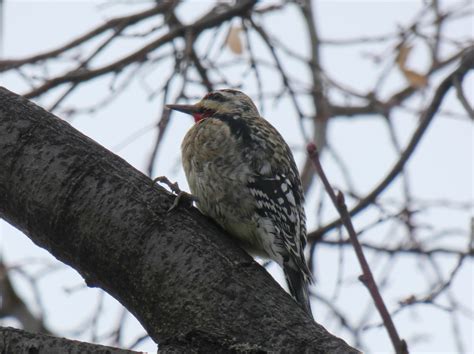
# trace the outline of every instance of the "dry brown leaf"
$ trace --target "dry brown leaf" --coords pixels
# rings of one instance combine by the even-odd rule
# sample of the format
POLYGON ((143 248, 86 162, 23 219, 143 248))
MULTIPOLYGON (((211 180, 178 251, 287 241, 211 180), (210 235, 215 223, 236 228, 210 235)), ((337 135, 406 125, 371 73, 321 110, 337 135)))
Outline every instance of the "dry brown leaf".
POLYGON ((401 44, 399 48, 399 52, 396 61, 398 65, 402 70, 406 68, 405 66, 408 56, 412 49, 412 46, 408 45, 404 43, 405 44, 401 44))
POLYGON ((232 25, 229 31, 226 42, 227 45, 232 52, 239 55, 243 53, 243 47, 242 42, 240 36, 242 29, 239 25, 232 25))
POLYGON ((412 49, 412 46, 405 44, 401 44, 399 48, 399 52, 397 57, 396 62, 399 68, 402 72, 405 77, 412 87, 419 88, 425 87, 427 84, 427 78, 423 75, 416 72, 406 67, 406 63, 409 55, 412 49))
POLYGON ((426 76, 423 75, 409 69, 403 69, 402 71, 405 77, 408 81, 412 87, 419 88, 425 87, 427 84, 427 80, 426 76))

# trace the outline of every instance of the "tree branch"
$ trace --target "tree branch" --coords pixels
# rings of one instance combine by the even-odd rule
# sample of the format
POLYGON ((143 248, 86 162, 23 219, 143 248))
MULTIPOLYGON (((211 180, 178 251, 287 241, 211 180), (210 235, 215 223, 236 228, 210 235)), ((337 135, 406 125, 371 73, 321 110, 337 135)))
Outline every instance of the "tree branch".
POLYGON ((321 165, 315 144, 308 144, 307 151, 316 168, 316 170, 323 184, 333 203, 340 215, 343 223, 347 231, 363 273, 359 278, 367 288, 381 317, 389 335, 395 350, 396 354, 408 354, 407 346, 405 341, 400 339, 399 335, 388 311, 383 300, 364 254, 361 246, 359 242, 345 203, 344 196, 340 191, 337 197, 327 178, 321 165))
POLYGON ((42 318, 37 318, 30 310, 25 303, 16 292, 10 279, 9 271, 0 258, 0 319, 9 317, 18 320, 23 328, 28 331, 39 332, 49 334, 49 330, 44 325, 42 318))
POLYGON ((236 16, 242 16, 254 6, 257 0, 243 0, 238 2, 235 6, 231 7, 226 11, 209 14, 206 14, 194 23, 187 25, 178 26, 136 51, 114 62, 95 69, 88 69, 70 72, 64 75, 49 79, 40 86, 23 95, 27 98, 34 98, 61 84, 69 82, 74 83, 80 81, 84 82, 103 75, 120 71, 129 64, 146 60, 149 53, 179 37, 184 37, 191 32, 195 36, 203 31, 220 23, 231 19, 236 16))
POLYGON ((45 353, 52 354, 75 353, 113 354, 138 354, 138 352, 105 346, 96 344, 92 344, 63 338, 54 337, 46 334, 32 333, 8 327, 0 327, 0 353, 5 353, 28 354, 36 353, 40 354, 45 353))
POLYGON ((174 6, 173 1, 165 1, 149 9, 132 15, 114 18, 82 35, 62 46, 53 50, 38 54, 30 57, 19 59, 12 59, 0 60, 0 72, 20 67, 25 64, 34 64, 40 61, 56 57, 71 49, 83 44, 88 41, 107 31, 120 27, 130 26, 138 22, 153 16, 164 13, 174 6))
POLYGON ((0 96, 0 216, 21 230, 39 246, 45 248, 57 258, 77 270, 89 286, 99 286, 121 302, 140 322, 155 341, 160 343, 160 350, 176 347, 205 351, 279 351, 335 353, 354 353, 358 352, 312 321, 287 293, 219 228, 194 209, 180 207, 167 213, 175 198, 160 187, 152 187, 151 180, 121 159, 75 130, 69 125, 25 99, 1 88, 0 96))
MULTIPOLYGON (((445 78, 439 86, 430 104, 422 115, 419 124, 407 146, 400 155, 398 160, 386 176, 371 192, 349 211, 351 217, 363 210, 374 202, 382 192, 386 189, 402 170, 416 148, 426 130, 433 119, 441 104, 445 95, 454 84, 456 82, 462 82, 465 75, 469 70, 474 69, 474 47, 464 52, 461 58, 461 62, 458 68, 445 78)), ((316 241, 322 237, 325 233, 342 224, 342 218, 338 218, 308 235, 308 241, 316 241)))

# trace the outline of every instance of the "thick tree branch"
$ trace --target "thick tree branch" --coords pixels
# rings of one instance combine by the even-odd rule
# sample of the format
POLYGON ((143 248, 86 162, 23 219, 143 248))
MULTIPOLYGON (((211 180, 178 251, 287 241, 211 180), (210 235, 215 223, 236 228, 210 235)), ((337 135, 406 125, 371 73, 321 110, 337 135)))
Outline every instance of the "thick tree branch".
POLYGON ((149 179, 122 160, 55 117, 27 100, 4 89, 0 90, 0 216, 21 230, 40 246, 48 250, 60 260, 76 269, 90 286, 99 286, 117 299, 134 314, 154 340, 160 343, 160 350, 175 347, 206 351, 278 351, 336 353, 353 353, 357 351, 310 319, 264 269, 258 265, 214 224, 205 218, 195 209, 180 207, 167 214, 174 197, 161 188, 152 186, 149 179))
POLYGON ((138 352, 110 347, 101 345, 82 342, 55 337, 44 334, 34 333, 29 332, 7 327, 0 327, 0 353, 30 354, 35 353, 61 354, 66 353, 83 353, 106 354, 138 354, 138 352))

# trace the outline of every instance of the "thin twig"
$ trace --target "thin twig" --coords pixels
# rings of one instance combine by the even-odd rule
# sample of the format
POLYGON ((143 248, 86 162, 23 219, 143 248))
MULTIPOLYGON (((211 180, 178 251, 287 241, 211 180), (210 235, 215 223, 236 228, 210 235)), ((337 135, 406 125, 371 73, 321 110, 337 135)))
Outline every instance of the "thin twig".
POLYGON ((56 57, 71 49, 75 48, 95 38, 104 32, 115 28, 119 26, 130 26, 145 19, 164 13, 174 5, 173 2, 165 1, 160 4, 139 13, 127 16, 114 18, 82 35, 66 44, 53 50, 34 55, 34 56, 18 59, 12 59, 0 60, 0 72, 6 71, 11 69, 20 67, 26 64, 32 64, 56 57))
POLYGON ((32 90, 22 95, 27 98, 35 98, 56 87, 65 83, 80 81, 88 81, 107 74, 114 73, 122 70, 131 63, 146 61, 148 55, 162 46, 169 43, 177 38, 181 38, 185 36, 187 32, 191 30, 195 36, 219 23, 229 20, 237 16, 241 16, 251 9, 255 4, 257 0, 245 0, 230 8, 224 12, 211 15, 207 14, 191 25, 184 26, 180 26, 157 38, 135 51, 113 62, 97 68, 88 70, 82 70, 78 72, 69 72, 63 75, 49 79, 39 86, 32 90))
MULTIPOLYGON (((114 41, 114 39, 118 37, 126 27, 126 24, 122 24, 115 28, 113 32, 102 44, 97 47, 91 55, 79 64, 79 66, 72 71, 78 71, 87 67, 92 60, 99 54, 110 44, 114 41)), ((51 111, 55 110, 64 100, 68 96, 73 92, 75 88, 81 84, 80 80, 75 82, 71 83, 70 87, 49 107, 48 110, 51 111)))
POLYGON ((254 22, 250 16, 248 20, 252 27, 258 33, 260 37, 266 45, 271 54, 280 74, 284 89, 288 91, 289 95, 299 119, 300 129, 302 134, 305 141, 309 141, 306 136, 304 127, 302 123, 305 116, 299 104, 296 96, 297 96, 290 82, 290 80, 277 53, 275 48, 272 44, 270 37, 267 33, 263 27, 254 22))
MULTIPOLYGON (((445 78, 436 91, 431 103, 423 113, 418 126, 408 144, 401 154, 398 160, 386 176, 369 194, 350 210, 349 215, 353 216, 363 210, 374 202, 379 196, 393 181, 400 173, 416 148, 438 110, 446 94, 454 83, 454 80, 461 82, 466 73, 470 70, 474 68, 474 47, 471 47, 463 53, 460 66, 453 72, 445 78)), ((322 227, 308 235, 309 241, 315 241, 322 237, 328 231, 342 224, 342 219, 340 218, 322 227)))
POLYGON ((474 110, 470 105, 466 97, 465 97, 461 82, 458 78, 454 78, 453 82, 454 88, 455 86, 457 96, 460 102, 469 116, 471 120, 474 120, 474 110))
POLYGON ((395 349, 395 353, 408 353, 406 342, 400 338, 393 322, 379 291, 358 239, 345 203, 343 194, 339 192, 337 197, 326 176, 320 163, 316 146, 310 142, 307 147, 307 151, 326 190, 339 213, 343 223, 348 232, 363 273, 359 278, 369 291, 380 314, 395 349))

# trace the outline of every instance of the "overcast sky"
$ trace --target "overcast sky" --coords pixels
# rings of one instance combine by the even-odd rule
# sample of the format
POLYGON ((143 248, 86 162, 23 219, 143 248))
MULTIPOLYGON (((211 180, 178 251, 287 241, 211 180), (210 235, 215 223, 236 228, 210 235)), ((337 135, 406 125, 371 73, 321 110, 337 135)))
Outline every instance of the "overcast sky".
MULTIPOLYGON (((4 10, 4 45, 2 53, 7 58, 24 56, 55 47, 84 32, 115 13, 123 13, 124 7, 99 6, 97 1, 7 1, 4 10)), ((450 198, 461 202, 473 201, 473 127, 467 119, 436 119, 409 164, 409 173, 416 196, 422 199, 450 198)), ((96 114, 76 116, 70 124, 125 159, 136 168, 145 172, 156 132, 153 127, 161 110, 159 100, 147 101, 142 84, 136 82, 113 103, 96 114), (131 133, 144 131, 137 140, 124 145, 131 133)), ((317 3, 317 24, 323 38, 343 38, 393 33, 398 25, 410 23, 421 6, 422 1, 322 1, 317 3)), ((382 121, 368 117, 354 121, 340 118, 330 126, 329 139, 348 164, 361 195, 371 190, 393 164, 396 154, 388 144, 382 121)), ((66 290, 82 286, 84 280, 74 271, 63 265, 40 281, 39 285, 47 314, 46 323, 54 331, 70 338, 75 335, 71 332, 93 315, 100 290, 84 288, 65 295, 66 290)), ((395 318, 402 337, 409 340, 411 352, 444 352, 455 351, 449 316, 441 311, 417 307, 415 311, 406 311, 395 318)), ((362 91, 373 86, 379 72, 363 51, 355 52, 352 48, 326 47, 322 54, 323 66, 336 79, 362 91)), ((0 222, 0 252, 6 264, 31 264, 25 269, 32 274, 47 264, 57 262, 51 255, 36 246, 26 237, 4 222, 0 222)), ((185 115, 175 114, 157 163, 159 170, 155 175, 166 175, 187 189, 179 158, 179 147, 183 136, 192 123, 185 115)), ((294 147, 295 157, 300 167, 303 161, 300 132, 291 114, 292 108, 286 99, 276 105, 267 101, 263 114, 284 136, 290 146, 294 147)), ((265 24, 275 36, 289 43, 295 51, 307 54, 306 42, 302 38, 303 27, 296 12, 288 11, 283 15, 275 15, 265 24)), ((398 269, 387 290, 386 301, 390 307, 405 295, 423 293, 416 262, 405 261, 398 269)), ((353 256, 349 256, 345 263, 345 278, 354 282, 349 294, 343 294, 343 308, 354 310, 354 321, 371 305, 365 288, 356 281, 360 269, 353 256)), ((331 295, 338 260, 336 251, 323 249, 317 253, 317 291, 331 295)), ((471 261, 456 278, 453 287, 458 299, 473 314, 473 283, 474 275, 471 261)), ((430 212, 425 217, 440 228, 460 227, 468 229, 469 215, 443 209, 430 212)), ((91 104, 101 97, 107 85, 106 81, 83 86, 71 100, 71 105, 91 104)), ((394 120, 401 143, 406 143, 417 122, 407 118, 406 112, 396 111, 394 120)), ((106 297, 104 313, 98 325, 110 329, 120 316, 120 307, 115 300, 106 297)), ((374 352, 392 351, 384 328, 369 330, 370 348, 374 352)), ((459 324, 466 352, 474 352, 472 320, 460 315, 459 324)), ((183 6, 179 13, 186 22, 202 13, 209 4, 204 1, 192 1, 191 5, 183 6)), ((30 285, 20 276, 16 276, 14 285, 34 310, 38 309, 30 285)), ((339 325, 327 316, 320 316, 318 311, 324 307, 316 301, 313 306, 318 321, 335 334, 350 340, 343 331, 333 332, 339 325)), ((20 94, 29 88, 10 73, 0 77, 0 84, 20 94)), ((415 48, 409 64, 415 69, 423 71, 427 64, 427 55, 419 48, 415 48)), ((320 190, 318 186, 309 197, 307 210, 309 229, 317 225, 314 202, 320 190)), ((323 161, 334 185, 342 184, 343 179, 334 161, 326 157, 323 161)), ((136 320, 129 317, 125 336, 129 344, 143 333, 136 320)), ((402 75, 394 73, 383 93, 387 95, 406 84, 402 75)), ((472 22, 462 21, 448 29, 472 38, 472 22)), ((442 108, 462 114, 463 110, 451 91, 442 108)), ((473 74, 469 74, 464 85, 470 101, 474 103, 473 74)), ((398 180, 384 195, 387 199, 400 197, 400 184, 398 180)), ((308 80, 306 70, 294 64, 290 72, 303 81, 308 80)), ((162 73, 151 73, 142 80, 155 87, 162 73)), ((128 48, 116 48, 106 56, 99 58, 96 64, 107 61, 114 55, 118 55, 128 48)), ((154 343, 147 341, 135 349, 156 351, 154 343)), ((247 93, 256 98, 256 86, 250 82, 245 88, 247 93)), ((371 216, 370 212, 354 221, 356 225, 364 225, 371 216)), ((283 284, 281 273, 275 265, 268 270, 283 284)), ((372 256, 376 272, 383 272, 383 262, 372 256)), ((53 101, 53 97, 44 97, 37 102, 46 107, 53 101)), ((436 74, 435 86, 453 67, 436 74)), ((323 216, 325 221, 332 220, 336 212, 328 211, 323 216)), ((91 333, 87 332, 78 339, 89 341, 91 333)), ((446 274, 452 267, 454 262, 446 261, 446 274)), ((241 73, 237 70, 229 74, 237 79, 241 73)), ((466 240, 448 240, 456 245, 466 240)), ((277 80, 268 73, 265 80, 277 80)), ((228 50, 224 55, 232 58, 233 54, 228 50)), ((137 4, 132 11, 146 6, 137 4)), ((386 235, 387 230, 382 228, 378 231, 386 235)), ((372 46, 367 51, 382 47, 372 46)), ((373 315, 373 324, 379 320, 373 315)), ((256 48, 258 54, 264 48, 256 48)))

